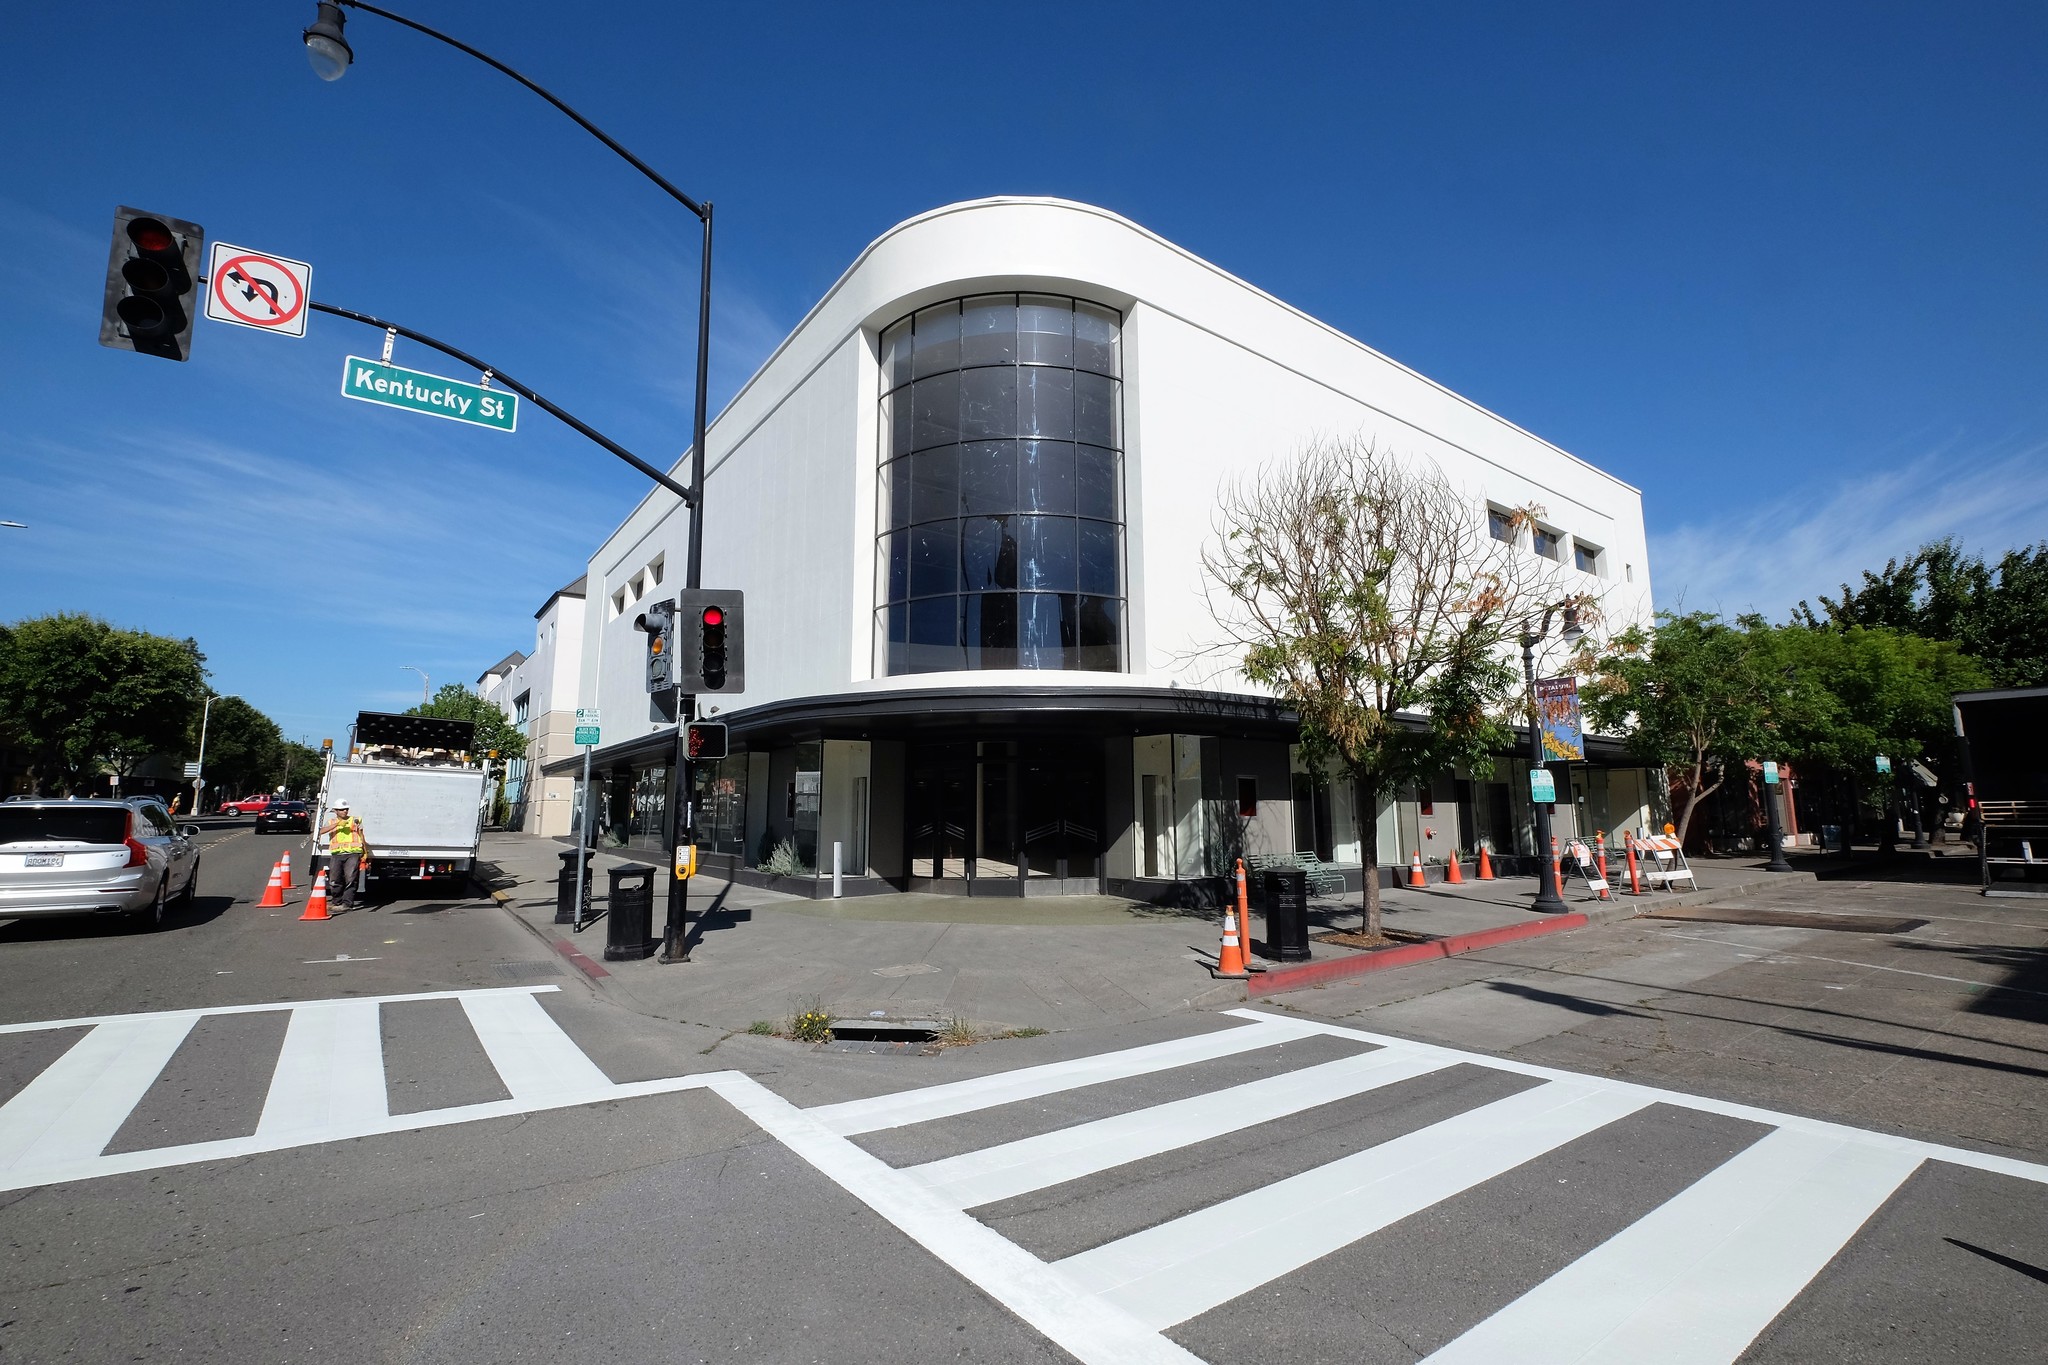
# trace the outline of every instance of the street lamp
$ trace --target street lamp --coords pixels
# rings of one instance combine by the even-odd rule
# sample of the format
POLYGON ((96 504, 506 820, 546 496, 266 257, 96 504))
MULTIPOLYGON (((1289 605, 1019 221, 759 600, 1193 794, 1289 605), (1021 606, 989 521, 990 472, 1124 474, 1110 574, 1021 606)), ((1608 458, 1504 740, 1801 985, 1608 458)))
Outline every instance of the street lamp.
MULTIPOLYGON (((1577 603, 1567 601, 1545 607, 1539 624, 1532 628, 1525 618, 1520 638, 1525 677, 1529 690, 1529 731, 1531 770, 1548 767, 1541 740, 1541 726, 1534 693, 1534 646, 1548 635, 1553 615, 1562 612, 1561 638, 1568 642, 1578 639, 1583 633, 1578 621, 1577 603)), ((1552 840, 1550 803, 1534 801, 1532 792, 1532 807, 1534 812, 1539 889, 1532 908, 1541 913, 1565 913, 1568 908, 1562 899, 1557 881, 1555 864, 1545 853, 1552 840)))
POLYGON ((221 698, 209 693, 206 699, 202 716, 202 731, 200 739, 196 766, 198 770, 193 779, 194 797, 191 813, 196 817, 200 812, 204 786, 204 763, 211 706, 212 702, 221 698))
MULTIPOLYGON (((701 221, 702 239, 691 468, 685 588, 701 589, 701 570, 713 230, 713 204, 694 200, 553 93, 496 58, 435 29, 362 0, 317 0, 316 21, 302 34, 314 72, 325 81, 339 80, 353 62, 353 52, 343 35, 346 8, 369 12, 424 34, 484 62, 542 97, 641 173, 701 221)), ((693 835, 693 779, 687 739, 688 723, 695 718, 695 696, 680 699, 668 799, 674 849, 680 849, 693 835)), ((670 878, 662 961, 689 961, 686 930, 687 882, 670 878)))
POLYGON ((430 679, 426 671, 415 666, 407 665, 402 665, 400 670, 417 672, 422 680, 422 705, 427 705, 430 699, 429 687, 430 679))

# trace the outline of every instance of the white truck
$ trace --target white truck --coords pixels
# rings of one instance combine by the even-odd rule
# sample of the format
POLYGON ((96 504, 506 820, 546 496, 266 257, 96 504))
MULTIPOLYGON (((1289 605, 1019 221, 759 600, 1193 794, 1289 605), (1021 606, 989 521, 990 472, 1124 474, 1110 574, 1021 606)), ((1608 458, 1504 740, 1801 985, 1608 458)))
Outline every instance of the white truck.
POLYGON ((367 835, 370 890, 376 883, 466 881, 475 861, 492 785, 490 767, 472 757, 473 724, 443 718, 360 712, 346 759, 329 763, 314 827, 317 853, 326 853, 318 835, 339 800, 345 800, 367 835))

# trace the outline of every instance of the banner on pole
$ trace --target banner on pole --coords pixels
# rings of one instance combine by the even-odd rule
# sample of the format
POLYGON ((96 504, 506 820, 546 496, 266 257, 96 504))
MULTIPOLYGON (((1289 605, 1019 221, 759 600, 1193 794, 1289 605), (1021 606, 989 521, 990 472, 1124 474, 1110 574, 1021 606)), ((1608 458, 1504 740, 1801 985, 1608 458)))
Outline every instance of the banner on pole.
POLYGON ((1543 750, 1547 760, 1584 760, 1582 717, 1575 677, 1536 679, 1534 686, 1538 722, 1543 750))

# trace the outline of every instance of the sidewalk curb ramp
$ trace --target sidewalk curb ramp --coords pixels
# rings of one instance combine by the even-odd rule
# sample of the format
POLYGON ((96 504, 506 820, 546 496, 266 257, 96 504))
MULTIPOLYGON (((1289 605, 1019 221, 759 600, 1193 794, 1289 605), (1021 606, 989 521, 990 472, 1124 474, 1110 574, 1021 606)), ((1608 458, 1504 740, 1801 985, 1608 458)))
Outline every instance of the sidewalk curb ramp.
POLYGON ((1332 981, 1488 949, 1523 940, 1598 924, 1627 920, 1654 909, 1708 904, 1754 893, 1771 886, 1819 880, 1811 873, 1794 872, 1736 885, 1681 894, 1618 898, 1608 902, 1590 902, 1586 910, 1404 945, 1358 952, 1354 955, 1287 967, 1267 966, 1246 983, 1247 999, 1320 986, 1332 981))

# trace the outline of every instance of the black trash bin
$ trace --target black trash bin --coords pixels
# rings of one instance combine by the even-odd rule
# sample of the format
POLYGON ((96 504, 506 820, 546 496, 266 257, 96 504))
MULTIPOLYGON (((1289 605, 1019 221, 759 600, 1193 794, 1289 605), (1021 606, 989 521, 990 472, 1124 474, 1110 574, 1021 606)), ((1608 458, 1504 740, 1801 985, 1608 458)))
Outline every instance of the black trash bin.
POLYGON ((580 914, 575 903, 576 890, 578 850, 572 849, 558 855, 563 863, 558 876, 557 897, 554 924, 578 924, 591 918, 591 879, 596 869, 588 863, 588 851, 584 851, 585 861, 585 874, 582 888, 580 914))
POLYGON ((1266 929, 1265 956, 1283 962, 1307 961, 1310 956, 1307 913, 1308 881, 1306 872, 1297 868, 1269 869, 1264 876, 1266 929))
POLYGON ((609 869, 609 901, 607 917, 607 939, 603 957, 610 961, 637 960, 651 955, 660 945, 652 932, 654 868, 641 866, 615 866, 609 869))

